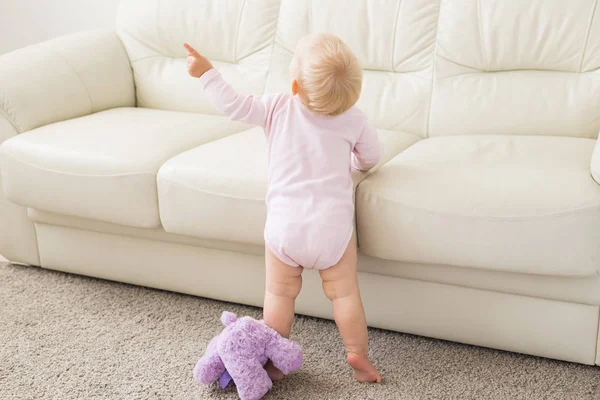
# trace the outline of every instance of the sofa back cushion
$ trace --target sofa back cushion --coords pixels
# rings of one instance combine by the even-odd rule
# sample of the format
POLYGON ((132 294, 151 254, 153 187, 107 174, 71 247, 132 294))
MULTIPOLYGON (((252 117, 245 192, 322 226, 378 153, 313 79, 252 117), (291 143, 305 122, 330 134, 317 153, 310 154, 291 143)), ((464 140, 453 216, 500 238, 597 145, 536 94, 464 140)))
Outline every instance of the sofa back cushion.
POLYGON ((310 32, 329 32, 340 36, 353 50, 365 68, 363 90, 359 105, 377 127, 416 134, 422 137, 455 134, 527 134, 596 137, 600 128, 600 11, 595 0, 514 0, 492 1, 470 0, 175 0, 122 0, 117 23, 119 34, 130 56, 135 80, 138 106, 192 112, 217 113, 202 93, 197 81, 187 76, 183 43, 187 41, 212 60, 239 92, 257 94, 290 90, 289 65, 299 39, 310 32))
POLYGON ((349 0, 342 2, 335 0, 172 0, 168 2, 156 0, 122 0, 117 23, 118 31, 130 56, 134 73, 138 106, 171 110, 211 113, 216 112, 204 96, 195 80, 187 76, 183 43, 187 41, 214 62, 229 82, 242 93, 259 93, 290 90, 289 65, 298 40, 310 32, 331 32, 341 37, 354 51, 365 68, 364 89, 359 105, 378 127, 399 130, 426 136, 430 98, 437 15, 439 6, 438 0, 382 0, 375 2, 363 0, 349 0))
POLYGON ((239 90, 246 93, 264 93, 280 4, 280 0, 121 0, 117 21, 117 31, 123 42, 131 60, 136 87, 137 105, 141 107, 204 113, 217 113, 203 94, 198 81, 188 76, 186 68, 186 53, 182 43, 187 42, 209 58, 230 82, 239 90))
POLYGON ((575 136, 596 138, 600 127, 600 10, 596 10, 597 0, 508 0, 498 1, 464 0, 442 0, 437 37, 434 84, 429 135, 433 136, 451 134, 510 134, 575 136))
POLYGON ((363 91, 358 105, 370 118, 376 127, 403 131, 425 137, 431 92, 433 57, 439 4, 439 0, 346 0, 342 2, 335 0, 282 0, 277 32, 273 52, 273 60, 267 87, 268 91, 290 90, 288 66, 293 56, 294 49, 301 37, 312 32, 329 32, 341 37, 352 49, 365 69, 363 81, 363 91))

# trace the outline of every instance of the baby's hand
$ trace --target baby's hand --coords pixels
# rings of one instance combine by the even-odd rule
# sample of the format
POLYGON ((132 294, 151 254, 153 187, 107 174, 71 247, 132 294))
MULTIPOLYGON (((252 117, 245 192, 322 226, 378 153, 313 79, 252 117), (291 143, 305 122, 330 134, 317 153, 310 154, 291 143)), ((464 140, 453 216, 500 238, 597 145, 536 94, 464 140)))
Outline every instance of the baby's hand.
POLYGON ((206 72, 213 68, 211 62, 205 57, 201 55, 186 42, 184 45, 188 52, 187 65, 189 75, 193 77, 198 78, 202 76, 206 72))

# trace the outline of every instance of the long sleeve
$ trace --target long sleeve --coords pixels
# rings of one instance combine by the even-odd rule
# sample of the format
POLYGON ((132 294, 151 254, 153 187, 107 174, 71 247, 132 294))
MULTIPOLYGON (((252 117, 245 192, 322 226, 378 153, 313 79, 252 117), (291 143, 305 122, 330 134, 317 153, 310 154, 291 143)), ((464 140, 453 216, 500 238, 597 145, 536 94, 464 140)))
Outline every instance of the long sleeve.
POLYGON ((381 160, 383 153, 383 147, 379 140, 376 130, 369 125, 368 121, 365 121, 365 123, 353 150, 351 157, 351 162, 352 168, 362 171, 367 171, 375 166, 381 160))
POLYGON ((281 95, 276 94, 259 96, 247 95, 239 95, 232 86, 227 83, 219 72, 213 68, 202 75, 199 79, 207 96, 217 109, 220 112, 230 119, 254 125, 265 127, 269 125, 272 114, 278 99, 281 95))

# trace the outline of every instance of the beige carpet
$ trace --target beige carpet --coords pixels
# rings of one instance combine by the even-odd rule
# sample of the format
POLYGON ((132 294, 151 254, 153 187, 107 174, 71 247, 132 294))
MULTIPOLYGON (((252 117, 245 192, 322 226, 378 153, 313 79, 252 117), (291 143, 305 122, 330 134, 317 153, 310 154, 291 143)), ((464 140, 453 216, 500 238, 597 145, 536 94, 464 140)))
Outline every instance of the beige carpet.
MULTIPOLYGON (((211 337, 220 331, 219 314, 225 309, 259 318, 261 310, 193 297, 27 267, 0 264, 0 399, 237 399, 235 391, 201 387, 192 380, 191 373, 195 362, 211 337)), ((597 392, 600 379, 600 368, 543 359, 379 330, 371 330, 371 356, 385 378, 382 385, 362 385, 354 382, 343 360, 343 349, 334 324, 328 321, 301 317, 296 320, 293 337, 303 345, 306 359, 303 369, 275 386, 266 399, 494 399, 600 399, 597 392)))

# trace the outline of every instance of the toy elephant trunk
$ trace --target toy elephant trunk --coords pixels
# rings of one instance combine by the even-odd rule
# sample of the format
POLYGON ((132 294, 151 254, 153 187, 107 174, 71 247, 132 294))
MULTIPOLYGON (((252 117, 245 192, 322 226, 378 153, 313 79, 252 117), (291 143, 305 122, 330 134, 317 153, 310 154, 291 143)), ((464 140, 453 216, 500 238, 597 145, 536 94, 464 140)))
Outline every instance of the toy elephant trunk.
POLYGON ((218 380, 223 388, 233 379, 241 400, 260 400, 268 391, 272 385, 271 381, 263 367, 267 360, 271 360, 274 366, 281 370, 286 375, 301 368, 302 361, 302 353, 299 345, 282 337, 277 332, 260 321, 247 317, 237 318, 235 314, 225 311, 221 316, 221 320, 225 327, 221 333, 211 340, 204 354, 197 363, 194 370, 194 376, 200 383, 208 385, 218 380))

